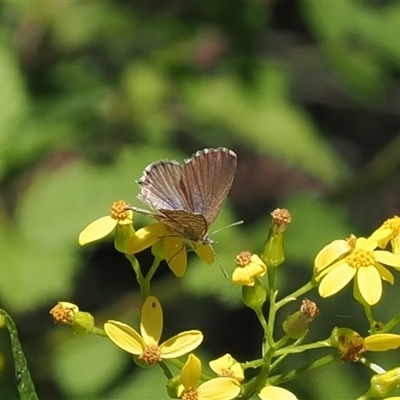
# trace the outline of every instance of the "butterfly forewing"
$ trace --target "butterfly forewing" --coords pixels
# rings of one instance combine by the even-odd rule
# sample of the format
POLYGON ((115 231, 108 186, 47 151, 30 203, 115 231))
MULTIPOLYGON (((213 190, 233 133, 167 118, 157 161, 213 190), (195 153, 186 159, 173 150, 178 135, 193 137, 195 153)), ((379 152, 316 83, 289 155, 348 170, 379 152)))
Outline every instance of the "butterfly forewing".
POLYGON ((171 210, 182 209, 182 210, 187 209, 189 205, 181 188, 181 181, 183 169, 181 165, 174 161, 165 160, 149 165, 145 170, 142 177, 138 182, 141 187, 141 192, 138 198, 149 205, 156 210, 163 209, 171 210))
POLYGON ((188 202, 192 211, 203 215, 207 222, 208 227, 215 221, 222 207, 222 205, 232 185, 237 163, 237 158, 234 152, 225 148, 220 148, 216 149, 207 149, 197 152, 191 159, 187 160, 183 168, 183 173, 182 180, 188 194, 188 202))

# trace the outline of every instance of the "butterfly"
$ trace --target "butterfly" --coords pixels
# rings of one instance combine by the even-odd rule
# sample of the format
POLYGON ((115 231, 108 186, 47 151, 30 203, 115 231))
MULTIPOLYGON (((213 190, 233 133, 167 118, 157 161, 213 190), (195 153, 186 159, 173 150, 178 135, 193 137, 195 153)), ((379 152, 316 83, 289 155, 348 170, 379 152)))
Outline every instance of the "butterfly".
POLYGON ((214 243, 208 234, 208 229, 218 216, 233 182, 237 164, 237 157, 235 152, 224 147, 213 149, 205 149, 196 152, 190 159, 186 159, 183 165, 174 160, 163 160, 153 163, 146 167, 142 176, 138 182, 141 189, 138 198, 151 207, 155 211, 150 211, 135 207, 129 207, 134 211, 153 217, 164 224, 181 237, 188 240, 205 244, 214 243))

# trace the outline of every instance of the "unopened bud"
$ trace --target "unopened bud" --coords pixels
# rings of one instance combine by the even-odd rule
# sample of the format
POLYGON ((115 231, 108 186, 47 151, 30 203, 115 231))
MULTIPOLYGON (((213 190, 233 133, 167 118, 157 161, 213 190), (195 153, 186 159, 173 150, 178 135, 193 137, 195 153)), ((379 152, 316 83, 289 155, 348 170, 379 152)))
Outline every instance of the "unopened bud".
POLYGON ((273 225, 269 232, 268 237, 261 255, 262 260, 266 263, 267 267, 276 267, 284 262, 285 258, 284 243, 284 233, 287 227, 291 221, 291 215, 287 209, 276 209, 270 214, 273 218, 273 225))

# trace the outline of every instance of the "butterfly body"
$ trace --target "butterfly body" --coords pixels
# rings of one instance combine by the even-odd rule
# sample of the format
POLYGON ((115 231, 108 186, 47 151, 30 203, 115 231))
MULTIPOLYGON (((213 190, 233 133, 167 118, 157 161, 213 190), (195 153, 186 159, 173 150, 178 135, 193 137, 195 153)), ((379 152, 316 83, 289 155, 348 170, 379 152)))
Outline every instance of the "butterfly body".
POLYGON ((233 181, 237 163, 237 158, 234 152, 226 148, 218 148, 216 149, 205 149, 197 152, 182 165, 175 161, 163 160, 149 165, 138 182, 141 188, 138 198, 151 207, 154 212, 132 207, 132 209, 155 218, 166 225, 174 232, 185 239, 206 244, 212 243, 212 239, 208 235, 208 229, 218 216, 233 181))

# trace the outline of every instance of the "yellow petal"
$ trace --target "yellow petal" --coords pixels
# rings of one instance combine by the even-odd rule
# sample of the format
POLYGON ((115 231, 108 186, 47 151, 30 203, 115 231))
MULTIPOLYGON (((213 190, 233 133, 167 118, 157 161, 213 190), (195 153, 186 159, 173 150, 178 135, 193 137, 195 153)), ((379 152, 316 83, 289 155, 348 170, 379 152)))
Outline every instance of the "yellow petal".
POLYGON ((127 248, 128 254, 134 254, 140 252, 145 249, 152 246, 154 244, 159 240, 167 235, 168 233, 167 227, 161 223, 156 223, 144 227, 136 231, 134 235, 130 239, 127 248))
POLYGON ((259 397, 263 400, 297 400, 297 398, 294 394, 287 390, 279 387, 273 386, 268 386, 263 388, 259 394, 259 397))
POLYGON ((245 379, 243 369, 240 364, 241 363, 236 362, 235 365, 234 363, 230 369, 230 370, 233 375, 232 377, 239 381, 239 382, 245 379))
POLYGON ((186 331, 172 337, 159 346, 160 353, 162 358, 174 358, 179 357, 190 352, 199 346, 203 340, 203 336, 201 331, 195 330, 186 331))
POLYGON ((356 249, 362 249, 368 251, 373 251, 377 246, 377 241, 373 239, 369 238, 369 239, 362 237, 358 238, 357 238, 355 246, 356 249))
POLYGON ((243 370, 241 366, 230 354, 227 354, 215 360, 209 362, 209 366, 214 372, 220 376, 223 376, 228 372, 232 375, 229 376, 239 381, 244 380, 244 375, 243 370))
POLYGON ((210 361, 209 364, 210 367, 215 373, 220 374, 224 371, 230 369, 232 365, 236 362, 230 354, 225 354, 225 355, 215 360, 210 361))
POLYGON ((392 273, 382 265, 380 263, 376 263, 375 266, 379 272, 379 275, 380 273, 382 279, 392 284, 393 286, 394 282, 394 277, 392 273))
POLYGON ((369 305, 373 305, 377 303, 380 299, 382 294, 382 283, 380 275, 377 269, 373 266, 359 268, 357 274, 357 281, 358 287, 362 296, 369 305))
POLYGON ((106 216, 96 220, 91 223, 80 233, 79 238, 79 244, 82 245, 98 240, 104 237, 110 233, 116 226, 118 222, 117 220, 110 217, 110 216, 106 216))
POLYGON ((232 281, 236 284, 244 285, 249 286, 254 286, 255 282, 254 277, 249 274, 249 270, 245 267, 237 267, 234 271, 232 275, 232 281))
POLYGON ((201 375, 201 361, 197 357, 192 354, 190 354, 187 361, 183 367, 181 371, 180 380, 182 384, 185 388, 195 388, 197 385, 201 375))
POLYGON ((183 276, 186 270, 187 262, 187 253, 184 241, 181 237, 175 236, 169 236, 164 239, 164 250, 166 261, 168 265, 175 275, 179 277, 183 276))
POLYGON ((238 381, 232 378, 224 377, 219 377, 210 380, 200 385, 197 390, 199 396, 199 400, 228 400, 236 398, 239 394, 241 389, 240 385, 238 381))
POLYGON ((393 229, 387 226, 383 225, 382 226, 372 233, 369 239, 376 240, 381 248, 385 248, 387 244, 393 234, 393 229))
POLYGON ((319 286, 319 292, 322 297, 328 297, 340 291, 343 287, 347 285, 350 280, 354 277, 356 270, 344 263, 329 272, 322 280, 319 286))
POLYGON ((104 324, 104 329, 110 339, 117 345, 124 350, 132 354, 137 355, 142 354, 146 346, 146 345, 142 338, 136 330, 125 324, 117 321, 110 320, 104 324))
POLYGON ((396 268, 400 268, 400 255, 398 254, 394 254, 387 251, 379 250, 375 250, 374 253, 375 259, 379 262, 383 264, 391 266, 396 268))
POLYGON ((204 244, 191 242, 191 244, 193 247, 196 253, 199 257, 201 259, 206 263, 210 265, 214 263, 215 259, 215 254, 214 250, 210 244, 202 245, 204 244))
POLYGON ((317 273, 328 266, 336 260, 351 250, 351 247, 347 241, 343 240, 336 240, 331 243, 323 248, 318 254, 315 259, 314 267, 317 273))
POLYGON ((378 334, 372 335, 364 339, 364 345, 367 351, 386 351, 391 349, 395 349, 400 347, 400 335, 393 334, 387 333, 378 334))
POLYGON ((141 332, 144 342, 148 345, 157 345, 160 339, 163 327, 163 314, 162 310, 161 305, 157 298, 153 296, 149 296, 144 303, 142 308, 141 319, 141 332))

